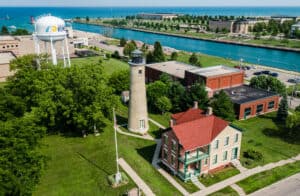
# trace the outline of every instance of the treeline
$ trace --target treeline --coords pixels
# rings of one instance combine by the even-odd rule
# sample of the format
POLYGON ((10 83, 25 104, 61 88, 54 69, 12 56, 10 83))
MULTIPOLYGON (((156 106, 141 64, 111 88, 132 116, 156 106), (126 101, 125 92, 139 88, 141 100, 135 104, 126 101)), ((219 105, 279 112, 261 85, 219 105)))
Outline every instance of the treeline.
POLYGON ((11 35, 15 36, 24 35, 30 35, 31 33, 25 29, 19 29, 19 28, 15 30, 10 32, 6 26, 2 26, 1 30, 0 35, 11 35))
POLYGON ((64 68, 61 66, 54 66, 44 61, 41 62, 42 66, 40 71, 37 70, 38 66, 35 60, 36 56, 32 55, 28 55, 12 61, 11 66, 12 70, 17 70, 16 74, 10 78, 5 86, 0 89, 0 188, 0 195, 31 195, 35 185, 39 180, 42 171, 45 166, 46 159, 39 149, 40 145, 40 140, 44 137, 46 133, 58 133, 76 136, 81 136, 83 132, 94 132, 94 127, 100 131, 104 128, 111 118, 111 111, 113 107, 118 107, 119 102, 119 97, 115 95, 115 91, 109 84, 109 78, 104 74, 102 65, 98 63, 89 65, 81 66, 74 65, 70 68, 64 68))

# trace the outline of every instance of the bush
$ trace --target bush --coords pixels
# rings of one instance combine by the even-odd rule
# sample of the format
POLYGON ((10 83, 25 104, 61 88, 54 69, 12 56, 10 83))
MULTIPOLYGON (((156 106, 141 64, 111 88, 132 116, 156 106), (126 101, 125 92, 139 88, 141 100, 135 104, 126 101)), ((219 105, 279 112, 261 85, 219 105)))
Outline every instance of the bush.
POLYGON ((259 161, 263 159, 263 155, 258 151, 251 149, 248 150, 243 153, 243 155, 245 158, 257 161, 259 161))
POLYGON ((110 53, 106 53, 106 58, 109 59, 111 58, 111 54, 110 53))
POLYGON ((117 50, 115 51, 114 52, 111 56, 111 57, 116 59, 120 59, 120 56, 118 51, 117 50))

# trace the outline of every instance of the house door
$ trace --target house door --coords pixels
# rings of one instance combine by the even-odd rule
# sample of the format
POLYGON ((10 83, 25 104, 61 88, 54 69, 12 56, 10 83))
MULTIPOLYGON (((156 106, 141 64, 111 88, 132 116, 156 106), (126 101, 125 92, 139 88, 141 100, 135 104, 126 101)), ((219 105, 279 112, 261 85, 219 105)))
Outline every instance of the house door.
POLYGON ((231 159, 234 160, 232 159, 237 159, 238 155, 238 148, 236 147, 237 148, 233 148, 232 151, 232 155, 231 159))

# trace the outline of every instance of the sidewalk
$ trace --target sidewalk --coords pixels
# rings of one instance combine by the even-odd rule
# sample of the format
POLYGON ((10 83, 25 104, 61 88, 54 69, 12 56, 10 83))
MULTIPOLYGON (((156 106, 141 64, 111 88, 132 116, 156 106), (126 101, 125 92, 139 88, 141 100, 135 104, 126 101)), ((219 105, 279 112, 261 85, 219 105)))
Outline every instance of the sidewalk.
POLYGON ((138 175, 127 163, 123 158, 120 158, 118 161, 119 165, 122 167, 135 183, 145 194, 147 196, 153 196, 155 195, 145 182, 141 179, 138 175))
POLYGON ((121 134, 137 138, 148 140, 154 141, 154 138, 151 136, 147 134, 148 135, 143 135, 145 136, 135 134, 122 131, 119 127, 118 125, 117 130, 117 132, 121 134))
POLYGON ((248 177, 261 172, 280 166, 300 160, 300 154, 296 156, 286 160, 282 160, 278 162, 274 163, 270 163, 266 165, 262 166, 254 167, 256 168, 246 170, 246 171, 227 179, 223 181, 206 188, 206 189, 198 191, 198 192, 191 194, 192 195, 196 196, 208 195, 222 189, 226 187, 234 184, 248 177))
POLYGON ((157 122, 150 118, 148 118, 148 120, 157 126, 162 129, 166 129, 166 127, 157 122))

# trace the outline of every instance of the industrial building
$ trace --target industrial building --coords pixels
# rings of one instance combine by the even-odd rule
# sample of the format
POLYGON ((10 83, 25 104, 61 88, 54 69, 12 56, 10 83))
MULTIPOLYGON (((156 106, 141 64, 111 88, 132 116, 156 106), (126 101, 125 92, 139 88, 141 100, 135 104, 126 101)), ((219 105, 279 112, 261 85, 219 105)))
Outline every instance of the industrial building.
POLYGON ((165 131, 162 135, 161 161, 170 171, 184 181, 190 180, 191 178, 196 177, 204 173, 212 172, 223 168, 240 158, 240 152, 242 133, 227 122, 218 117, 214 116, 211 109, 205 112, 197 108, 197 102, 194 107, 182 113, 172 114, 170 122, 170 128, 165 131))
POLYGON ((173 80, 177 80, 186 86, 190 86, 197 82, 201 82, 205 83, 206 87, 207 87, 214 91, 221 89, 239 86, 243 84, 244 76, 244 71, 242 70, 229 67, 222 65, 204 68, 202 68, 175 61, 164 62, 151 64, 146 64, 146 82, 152 82, 158 80, 161 74, 164 73, 170 75, 173 80))
POLYGON ((247 119, 253 117, 270 112, 272 112, 278 110, 279 102, 279 95, 273 92, 267 91, 260 89, 253 88, 245 85, 241 85, 233 88, 226 89, 224 90, 234 104, 235 112, 238 120, 245 119, 247 119))
POLYGON ((177 18, 178 16, 178 14, 166 13, 139 13, 137 16, 137 18, 141 19, 150 20, 159 20, 170 19, 177 18))

